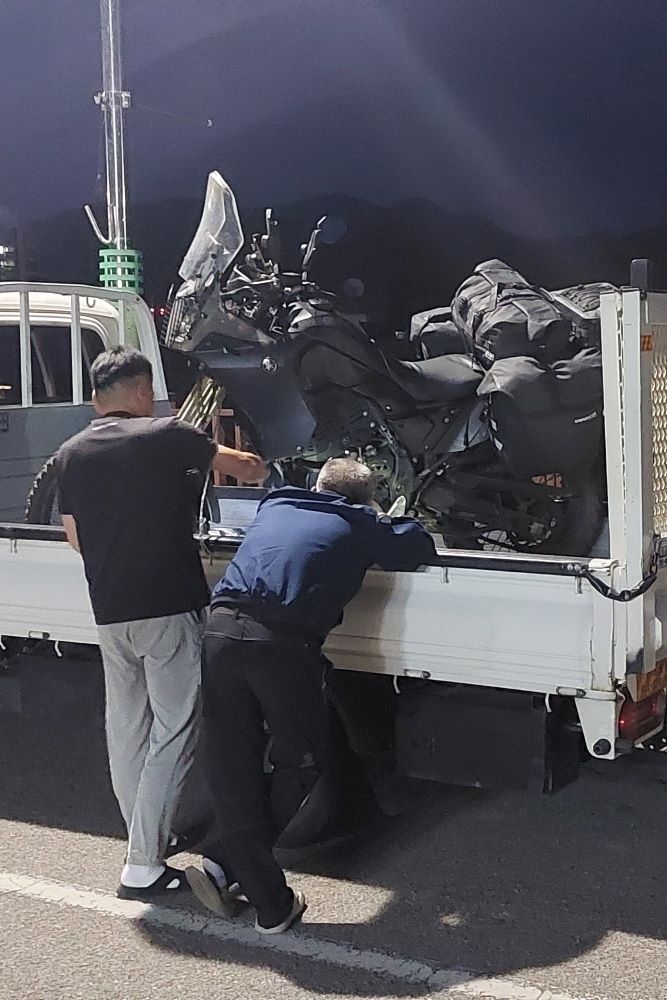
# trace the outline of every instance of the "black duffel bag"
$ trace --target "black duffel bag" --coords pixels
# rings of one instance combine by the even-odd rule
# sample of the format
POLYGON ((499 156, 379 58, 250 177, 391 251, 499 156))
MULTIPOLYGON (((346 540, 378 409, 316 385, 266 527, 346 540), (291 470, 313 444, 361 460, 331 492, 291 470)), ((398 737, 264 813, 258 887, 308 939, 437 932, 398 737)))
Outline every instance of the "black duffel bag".
POLYGON ((451 307, 442 307, 421 312, 412 316, 410 326, 410 340, 420 358, 427 359, 453 354, 472 354, 472 339, 453 322, 451 307))
POLYGON ((502 261, 494 259, 477 265, 473 275, 464 281, 455 294, 452 304, 452 318, 458 327, 472 342, 475 355, 487 370, 496 361, 507 358, 532 356, 548 364, 567 355, 571 326, 541 289, 531 286, 521 274, 502 261))
POLYGON ((582 284, 562 289, 557 290, 557 294, 563 296, 588 315, 598 317, 599 315, 600 297, 602 293, 610 291, 617 291, 616 286, 606 282, 592 282, 594 283, 582 284))
MULTIPOLYGON (((600 299, 602 292, 617 291, 616 287, 606 282, 595 282, 570 287, 558 290, 552 294, 562 297, 572 304, 581 316, 570 316, 575 339, 582 346, 600 347, 601 342, 600 337, 601 332, 600 323, 600 299)), ((563 307, 559 302, 559 308, 563 307)))
POLYGON ((524 478, 559 473, 565 476, 576 477, 591 469, 600 451, 603 427, 602 408, 603 399, 601 353, 588 347, 570 359, 546 365, 531 357, 503 359, 495 363, 487 373, 477 391, 480 396, 488 396, 490 401, 490 427, 493 440, 512 474, 524 478))

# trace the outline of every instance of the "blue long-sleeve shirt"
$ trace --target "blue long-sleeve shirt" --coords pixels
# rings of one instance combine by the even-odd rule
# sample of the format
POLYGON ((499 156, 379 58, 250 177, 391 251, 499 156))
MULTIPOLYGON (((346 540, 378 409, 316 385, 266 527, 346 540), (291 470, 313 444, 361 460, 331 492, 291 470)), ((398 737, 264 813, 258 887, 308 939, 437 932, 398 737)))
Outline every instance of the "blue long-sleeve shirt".
POLYGON ((432 560, 435 548, 432 538, 418 522, 408 518, 391 519, 379 517, 371 507, 352 504, 339 494, 288 487, 270 493, 259 505, 256 516, 224 576, 213 591, 212 603, 245 606, 264 618, 283 626, 292 626, 323 639, 342 619, 343 609, 361 588, 367 569, 375 564, 388 571, 411 571, 432 560))

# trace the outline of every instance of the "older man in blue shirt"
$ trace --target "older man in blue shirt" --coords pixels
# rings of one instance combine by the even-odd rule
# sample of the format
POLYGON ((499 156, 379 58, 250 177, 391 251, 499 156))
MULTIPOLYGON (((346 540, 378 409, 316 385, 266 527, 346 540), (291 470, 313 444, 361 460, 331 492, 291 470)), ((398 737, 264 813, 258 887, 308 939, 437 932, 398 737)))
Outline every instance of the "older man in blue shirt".
POLYGON ((204 858, 204 873, 190 868, 188 880, 199 899, 218 913, 225 907, 227 874, 232 873, 257 913, 256 930, 278 934, 300 917, 306 906, 304 895, 292 891, 272 853, 274 835, 263 767, 266 741, 264 723, 268 724, 272 736, 271 761, 277 771, 290 770, 298 777, 298 796, 305 798, 315 784, 326 760, 328 719, 324 695, 327 662, 320 649, 330 630, 341 622, 344 607, 359 592, 367 569, 373 565, 392 571, 409 571, 431 560, 435 552, 432 538, 419 523, 409 518, 391 519, 378 515, 372 504, 375 481, 369 469, 353 459, 330 460, 320 472, 315 492, 289 487, 272 492, 260 503, 256 516, 224 577, 214 589, 206 633, 203 678, 204 717, 209 783, 213 795, 219 842, 215 857, 204 858))

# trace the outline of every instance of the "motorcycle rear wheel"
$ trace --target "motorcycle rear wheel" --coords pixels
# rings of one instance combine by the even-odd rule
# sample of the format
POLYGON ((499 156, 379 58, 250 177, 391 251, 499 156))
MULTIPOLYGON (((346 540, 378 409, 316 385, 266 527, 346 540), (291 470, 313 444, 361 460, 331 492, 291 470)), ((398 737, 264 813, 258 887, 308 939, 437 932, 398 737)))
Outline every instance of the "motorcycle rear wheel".
MULTIPOLYGON (((571 494, 563 498, 549 497, 547 484, 544 499, 517 501, 517 505, 525 512, 535 514, 536 534, 533 540, 519 536, 516 532, 484 529, 476 538, 472 547, 489 551, 511 551, 536 555, 587 556, 594 545, 600 533, 604 516, 603 492, 596 476, 591 475, 574 482, 563 483, 571 494)), ((459 544, 453 543, 453 547, 466 547, 459 544)))

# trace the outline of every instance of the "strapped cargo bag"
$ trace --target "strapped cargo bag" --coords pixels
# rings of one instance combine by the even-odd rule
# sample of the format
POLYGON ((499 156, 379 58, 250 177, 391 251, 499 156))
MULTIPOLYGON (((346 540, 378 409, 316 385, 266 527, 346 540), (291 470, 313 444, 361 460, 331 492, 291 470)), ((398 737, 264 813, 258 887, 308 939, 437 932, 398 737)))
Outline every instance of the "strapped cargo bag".
POLYGON ((531 357, 503 359, 494 363, 477 390, 479 395, 490 397, 490 428, 493 440, 512 474, 522 478, 559 474, 569 478, 576 478, 592 469, 601 448, 603 424, 602 411, 602 370, 600 353, 593 349, 585 349, 570 359, 545 365, 531 357))
POLYGON ((545 364, 549 364, 567 355, 571 331, 570 322, 563 317, 544 291, 529 284, 521 274, 502 261, 494 259, 477 265, 473 275, 464 281, 455 294, 452 304, 452 318, 461 332, 472 340, 475 356, 487 370, 497 360, 515 357, 536 357, 545 364))

